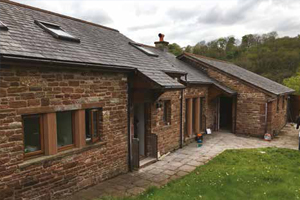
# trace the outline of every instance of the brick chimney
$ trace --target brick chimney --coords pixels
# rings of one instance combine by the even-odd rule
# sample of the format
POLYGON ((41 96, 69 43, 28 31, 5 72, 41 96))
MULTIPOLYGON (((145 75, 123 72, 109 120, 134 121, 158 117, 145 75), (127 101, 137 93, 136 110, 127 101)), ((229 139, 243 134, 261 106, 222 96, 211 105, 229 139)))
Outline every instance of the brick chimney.
POLYGON ((169 42, 164 41, 164 37, 165 35, 161 33, 158 34, 159 38, 159 41, 155 42, 154 43, 156 48, 158 48, 163 51, 168 51, 168 46, 169 42))

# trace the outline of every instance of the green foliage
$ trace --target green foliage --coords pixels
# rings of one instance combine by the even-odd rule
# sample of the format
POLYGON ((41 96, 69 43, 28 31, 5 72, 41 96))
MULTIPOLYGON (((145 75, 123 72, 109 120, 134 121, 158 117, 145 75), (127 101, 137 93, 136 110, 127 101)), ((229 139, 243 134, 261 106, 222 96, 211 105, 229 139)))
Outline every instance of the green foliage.
POLYGON ((169 44, 168 48, 170 53, 175 54, 173 55, 177 56, 181 54, 182 54, 183 50, 182 49, 178 44, 174 43, 173 44, 169 44))
POLYGON ((298 67, 300 67, 300 35, 294 38, 286 37, 279 38, 276 32, 270 32, 270 33, 261 35, 255 34, 249 34, 242 37, 242 41, 240 42, 235 38, 233 36, 217 39, 207 43, 204 41, 199 42, 194 46, 187 46, 185 49, 186 52, 190 52, 196 54, 214 58, 228 61, 236 64, 244 68, 283 84, 283 80, 295 76, 298 67))
POLYGON ((271 200, 294 199, 300 199, 300 152, 296 150, 276 148, 263 148, 260 149, 227 150, 215 158, 207 164, 196 168, 196 170, 179 180, 174 181, 159 189, 158 188, 149 190, 140 196, 123 198, 123 200, 168 200, 192 200, 196 199, 211 200, 227 199, 234 200, 248 199, 255 200, 271 200))
POLYGON ((290 88, 294 89, 296 91, 295 93, 299 95, 300 95, 300 72, 295 76, 293 76, 289 78, 287 78, 283 80, 283 84, 290 88))
POLYGON ((188 53, 192 53, 192 46, 189 45, 183 50, 188 53))

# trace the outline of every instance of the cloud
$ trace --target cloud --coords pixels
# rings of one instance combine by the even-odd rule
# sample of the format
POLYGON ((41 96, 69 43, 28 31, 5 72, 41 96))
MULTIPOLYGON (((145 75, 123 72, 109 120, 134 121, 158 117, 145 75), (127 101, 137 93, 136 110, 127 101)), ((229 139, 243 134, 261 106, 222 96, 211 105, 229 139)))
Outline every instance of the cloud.
POLYGON ((136 3, 135 6, 135 12, 136 16, 148 15, 152 15, 156 14, 156 13, 158 9, 158 7, 156 5, 150 4, 144 1, 143 3, 136 3))
POLYGON ((113 23, 113 20, 111 18, 105 11, 101 10, 91 10, 87 11, 78 13, 78 17, 87 21, 93 22, 95 23, 102 24, 104 25, 113 23))
POLYGON ((102 9, 96 6, 95 7, 91 7, 79 1, 69 1, 65 2, 67 3, 68 11, 70 14, 71 15, 84 20, 104 25, 113 23, 113 21, 109 15, 102 9))
POLYGON ((148 29, 153 29, 165 26, 167 24, 161 23, 158 23, 154 24, 149 24, 137 26, 129 27, 128 30, 131 31, 138 31, 148 29))
POLYGON ((93 1, 86 1, 88 2, 82 1, 63 1, 53 0, 49 1, 45 0, 46 1, 28 0, 15 0, 18 2, 33 5, 31 6, 37 7, 55 12, 69 16, 70 16, 88 21, 99 24, 104 25, 113 23, 113 19, 109 16, 105 10, 96 5, 94 6, 90 6, 96 3, 93 1))
POLYGON ((186 0, 188 1, 178 0, 174 1, 166 0, 159 1, 155 0, 129 1, 121 0, 81 0, 14 0, 22 3, 31 5, 62 14, 71 16, 118 29, 123 34, 135 41, 151 45, 158 40, 157 34, 161 32, 166 35, 165 39, 171 43, 176 43, 182 46, 193 45, 202 40, 210 41, 222 37, 226 37, 232 35, 239 39, 246 34, 256 33, 260 34, 267 33, 271 31, 277 31, 280 37, 285 36, 295 37, 299 34, 300 20, 299 16, 300 4, 300 0, 186 0))
MULTIPOLYGON (((300 21, 299 20, 291 19, 287 20, 285 19, 286 20, 282 20, 278 23, 277 24, 274 29, 274 30, 279 31, 284 31, 282 32, 290 31, 299 30, 300 25, 300 21)), ((300 35, 300 32, 299 33, 300 35)))
POLYGON ((176 21, 181 21, 188 20, 195 17, 199 16, 199 7, 193 8, 178 8, 174 7, 170 9, 169 9, 166 14, 173 20, 176 21))
POLYGON ((230 8, 226 9, 218 5, 215 6, 207 11, 205 15, 199 17, 198 20, 199 23, 210 24, 222 24, 229 25, 244 21, 245 19, 250 18, 251 18, 251 12, 262 2, 266 0, 261 0, 257 1, 253 0, 249 0, 241 1, 242 0, 238 1, 236 5, 235 5, 230 8))

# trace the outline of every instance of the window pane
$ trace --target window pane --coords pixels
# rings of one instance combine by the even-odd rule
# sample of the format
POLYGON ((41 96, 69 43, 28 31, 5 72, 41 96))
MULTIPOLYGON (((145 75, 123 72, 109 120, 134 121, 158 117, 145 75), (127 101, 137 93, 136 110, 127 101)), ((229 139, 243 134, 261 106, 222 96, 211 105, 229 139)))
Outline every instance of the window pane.
POLYGON ((23 119, 24 123, 24 142, 25 150, 24 148, 25 153, 35 152, 36 151, 41 150, 40 135, 40 117, 38 116, 35 116, 31 117, 26 117, 23 119))
POLYGON ((72 112, 59 112, 56 114, 57 120, 57 141, 58 147, 60 147, 68 145, 73 144, 72 124, 72 112))
POLYGON ((73 38, 73 36, 67 33, 60 29, 57 29, 48 27, 48 29, 60 36, 63 36, 73 38))
POLYGON ((94 111, 92 112, 93 116, 93 137, 96 138, 98 137, 98 123, 99 125, 98 120, 98 116, 97 118, 98 114, 98 111, 94 111))
POLYGON ((91 134, 92 126, 91 119, 90 110, 86 110, 86 115, 85 113, 86 119, 86 140, 87 142, 91 141, 91 134))

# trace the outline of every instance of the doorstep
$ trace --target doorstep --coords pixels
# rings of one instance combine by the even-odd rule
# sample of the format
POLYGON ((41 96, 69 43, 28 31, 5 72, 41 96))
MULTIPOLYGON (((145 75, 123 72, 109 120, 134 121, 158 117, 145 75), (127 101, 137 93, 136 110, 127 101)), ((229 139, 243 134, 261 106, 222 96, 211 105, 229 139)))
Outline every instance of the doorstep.
POLYGON ((140 168, 142 168, 152 164, 156 162, 157 160, 157 159, 152 157, 148 157, 140 161, 140 168))

